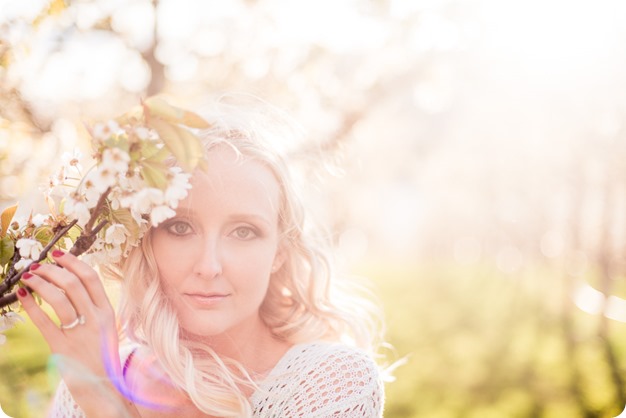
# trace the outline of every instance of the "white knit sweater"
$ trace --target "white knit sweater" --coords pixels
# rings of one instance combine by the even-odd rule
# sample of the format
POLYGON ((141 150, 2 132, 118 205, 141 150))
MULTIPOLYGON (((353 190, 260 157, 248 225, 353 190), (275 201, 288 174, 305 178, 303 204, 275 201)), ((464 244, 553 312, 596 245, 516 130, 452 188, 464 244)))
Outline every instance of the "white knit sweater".
MULTIPOLYGON (((279 361, 266 378, 262 381, 250 400, 255 418, 284 418, 288 417, 325 418, 382 418, 384 391, 377 364, 367 354, 346 345, 319 342, 294 345, 279 361)), ((65 384, 61 381, 52 406, 50 418, 87 418, 73 399, 65 384)))

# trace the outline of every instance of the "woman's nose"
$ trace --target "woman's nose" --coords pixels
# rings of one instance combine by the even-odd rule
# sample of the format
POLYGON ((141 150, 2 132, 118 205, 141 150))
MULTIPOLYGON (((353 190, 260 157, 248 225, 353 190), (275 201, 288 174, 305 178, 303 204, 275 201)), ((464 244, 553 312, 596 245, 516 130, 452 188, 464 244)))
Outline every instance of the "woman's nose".
POLYGON ((206 240, 199 252, 194 268, 194 275, 200 278, 212 279, 222 274, 223 270, 222 265, 222 259, 220 251, 220 246, 218 241, 214 239, 206 240))

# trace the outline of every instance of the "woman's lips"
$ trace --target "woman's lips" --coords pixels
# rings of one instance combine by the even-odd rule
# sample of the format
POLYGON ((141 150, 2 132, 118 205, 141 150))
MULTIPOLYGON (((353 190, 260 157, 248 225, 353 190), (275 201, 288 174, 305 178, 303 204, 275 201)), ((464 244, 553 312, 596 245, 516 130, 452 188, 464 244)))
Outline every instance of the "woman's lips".
POLYGON ((230 294, 214 293, 210 294, 192 293, 185 293, 184 295, 185 299, 198 306, 213 306, 219 303, 225 299, 230 296, 230 294))

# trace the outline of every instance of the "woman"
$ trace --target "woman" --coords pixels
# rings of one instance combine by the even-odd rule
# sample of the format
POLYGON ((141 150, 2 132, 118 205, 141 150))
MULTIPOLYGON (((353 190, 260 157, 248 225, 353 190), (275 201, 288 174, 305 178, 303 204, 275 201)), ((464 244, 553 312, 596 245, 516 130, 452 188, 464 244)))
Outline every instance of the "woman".
POLYGON ((291 185, 287 171, 279 156, 264 145, 272 139, 264 132, 228 124, 223 116, 204 136, 207 168, 193 173, 191 191, 176 209, 176 216, 149 231, 127 259, 102 271, 122 281, 122 298, 117 318, 130 344, 120 344, 115 315, 96 271, 70 254, 56 250, 51 254, 56 264, 32 265, 22 280, 52 306, 62 325, 58 327, 26 291, 17 292, 23 307, 45 337, 57 362, 63 379, 52 407, 52 417, 375 417, 382 416, 383 389, 378 369, 370 354, 375 351, 373 325, 364 314, 370 302, 340 294, 332 282, 327 257, 304 231, 304 216, 291 185))

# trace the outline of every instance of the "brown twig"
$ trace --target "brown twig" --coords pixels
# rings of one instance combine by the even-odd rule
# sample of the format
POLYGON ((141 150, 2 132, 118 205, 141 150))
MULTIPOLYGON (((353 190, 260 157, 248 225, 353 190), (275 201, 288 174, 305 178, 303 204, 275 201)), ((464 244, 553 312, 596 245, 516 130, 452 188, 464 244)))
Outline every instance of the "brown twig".
POLYGON ((18 249, 14 246, 14 254, 8 271, 5 280, 2 282, 4 282, 9 278, 13 276, 16 272, 15 268, 15 264, 21 259, 18 249))
POLYGON ((105 191, 99 198, 97 203, 92 212, 90 218, 85 226, 84 231, 86 235, 91 235, 93 226, 95 222, 99 216, 106 202, 108 196, 111 191, 111 186, 105 190, 105 191))
POLYGON ((74 244, 70 250, 70 253, 76 256, 80 255, 90 248, 93 244, 97 236, 97 233, 107 224, 108 220, 102 220, 96 227, 92 229, 89 233, 81 234, 74 244))

